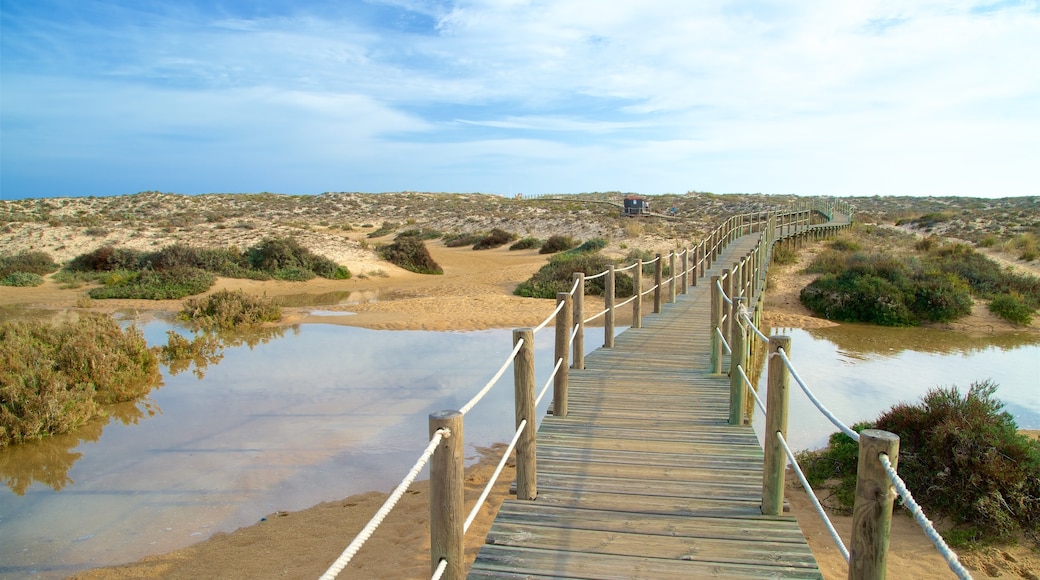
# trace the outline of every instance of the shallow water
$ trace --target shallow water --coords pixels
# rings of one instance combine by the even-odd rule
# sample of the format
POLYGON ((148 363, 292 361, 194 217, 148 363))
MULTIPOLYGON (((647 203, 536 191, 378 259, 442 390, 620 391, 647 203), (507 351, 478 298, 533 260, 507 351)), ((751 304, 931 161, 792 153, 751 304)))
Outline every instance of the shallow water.
MULTIPOLYGON (((314 324, 236 338, 237 345, 224 348, 218 364, 164 373, 164 384, 142 403, 116 406, 109 421, 96 421, 76 433, 0 450, 0 477, 7 484, 0 489, 0 577, 61 577, 76 570, 130 561, 185 546, 221 530, 233 530, 279 510, 293 510, 371 490, 388 490, 399 482, 426 445, 429 412, 460 408, 493 376, 513 348, 510 330, 459 333, 373 330, 314 324)), ((507 370, 502 380, 466 418, 465 437, 471 461, 477 457, 474 447, 509 440, 513 421, 512 371, 507 370)), ((554 342, 550 331, 536 335, 536 351, 539 385, 546 380, 554 342)), ((141 326, 150 344, 164 344, 169 324, 154 321, 141 326)))
MULTIPOLYGON (((957 386, 963 394, 972 382, 991 380, 999 385, 996 395, 1021 429, 1040 429, 1040 337, 1028 334, 1007 333, 980 338, 969 337, 950 331, 916 328, 888 328, 859 325, 841 325, 836 327, 810 330, 777 328, 773 333, 792 337, 790 357, 799 375, 825 407, 846 424, 872 420, 899 402, 916 403, 930 390, 938 386, 957 386)), ((826 445, 829 435, 837 430, 815 407, 792 378, 790 385, 788 441, 794 449, 815 449, 826 445)), ((761 441, 764 428, 762 414, 756 410, 753 423, 761 441)), ((757 384, 763 400, 767 383, 764 371, 757 384)))

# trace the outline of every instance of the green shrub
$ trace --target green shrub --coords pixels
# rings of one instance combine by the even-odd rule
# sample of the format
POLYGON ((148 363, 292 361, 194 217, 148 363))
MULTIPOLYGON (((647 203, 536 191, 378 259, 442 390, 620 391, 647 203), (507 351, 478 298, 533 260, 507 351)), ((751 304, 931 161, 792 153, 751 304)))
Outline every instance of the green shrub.
POLYGON ((472 246, 474 250, 481 250, 499 247, 514 240, 516 235, 501 229, 495 228, 486 236, 472 246))
POLYGON ((458 234, 445 239, 445 246, 450 248, 466 246, 472 246, 480 242, 484 237, 484 235, 475 233, 467 233, 465 234, 458 234))
MULTIPOLYGON (((557 292, 569 292, 573 284, 573 273, 582 272, 588 275, 595 275, 605 270, 614 262, 601 254, 584 252, 557 254, 544 266, 529 279, 518 285, 513 294, 520 296, 540 298, 556 298, 557 292)), ((626 297, 634 294, 634 284, 632 278, 625 273, 615 273, 615 297, 626 297)), ((586 294, 603 295, 604 289, 605 277, 586 282, 586 294)))
POLYGON ((0 279, 0 285, 4 286, 19 287, 35 287, 43 284, 43 278, 39 274, 26 272, 14 272, 0 279))
POLYGON ((214 329, 231 329, 243 326, 249 326, 281 320, 281 309, 268 298, 250 295, 240 291, 221 290, 201 298, 193 298, 186 300, 179 317, 184 320, 192 322, 197 328, 214 329))
POLYGON ((871 323, 886 326, 913 326, 916 321, 906 302, 906 297, 901 289, 890 281, 878 276, 848 271, 837 275, 831 274, 823 275, 800 292, 800 301, 810 310, 830 320, 871 323))
POLYGON ((522 250, 535 248, 542 246, 542 241, 534 237, 525 237, 512 244, 509 248, 510 251, 522 250))
POLYGON ((1025 326, 1031 324, 1033 315, 1035 311, 1022 297, 1020 294, 1014 293, 997 295, 990 302, 988 308, 991 313, 1013 324, 1025 326))
POLYGON ((0 278, 4 278, 15 273, 28 273, 35 274, 42 276, 56 271, 59 267, 47 253, 39 251, 25 251, 17 254, 9 255, 0 255, 0 278))
POLYGON ((443 233, 436 230, 425 228, 420 229, 411 229, 400 233, 395 236, 395 240, 405 237, 413 237, 422 240, 438 239, 443 237, 443 233))
POLYGON ((914 299, 911 309, 919 319, 935 322, 950 322, 971 313, 973 302, 970 295, 970 289, 964 280, 952 274, 935 272, 927 273, 916 281, 914 288, 914 299))
POLYGON ((90 252, 76 257, 65 268, 74 272, 91 272, 121 270, 138 270, 143 263, 145 257, 144 253, 127 248, 105 245, 90 252))
POLYGON ((146 393, 160 381, 157 357, 147 346, 142 334, 134 327, 123 330, 110 317, 86 316, 76 321, 54 326, 38 322, 0 322, 0 446, 12 444, 70 431, 103 412, 101 405, 131 400, 146 393))
POLYGON ((349 278, 349 271, 329 259, 315 254, 303 247, 294 238, 267 238, 247 250, 248 261, 252 268, 268 273, 274 277, 282 280, 301 281, 311 279, 316 275, 330 279, 338 279, 342 276, 349 278))
POLYGON ((165 270, 146 270, 127 277, 119 277, 103 287, 90 290, 87 295, 95 299, 149 299, 153 300, 170 299, 178 299, 206 291, 215 281, 215 276, 211 273, 199 269, 187 267, 178 267, 165 270))
POLYGON ((552 254, 568 250, 577 246, 578 242, 569 236, 559 235, 552 235, 542 245, 539 252, 541 254, 552 254))
POLYGON ((794 264, 797 260, 797 254, 794 250, 782 245, 780 246, 776 246, 771 254, 773 263, 780 265, 794 264))
MULTIPOLYGON (((842 432, 837 432, 830 435, 828 446, 821 450, 808 450, 797 453, 796 459, 807 479, 814 489, 827 488, 836 502, 829 506, 840 513, 850 514, 854 505, 858 462, 858 443, 842 432)), ((864 422, 853 425, 852 429, 858 433, 874 427, 869 423, 864 422)))
POLYGON ((955 387, 933 389, 926 394, 919 405, 899 404, 877 419, 876 426, 900 436, 899 472, 913 494, 931 517, 946 516, 956 523, 980 529, 991 535, 1006 536, 1021 528, 1035 533, 1040 527, 1040 442, 1032 441, 1017 432, 1017 426, 1000 401, 993 398, 998 386, 990 381, 974 382, 962 397, 955 387))
POLYGON ((590 253, 597 252, 603 249, 607 246, 607 241, 601 238, 593 238, 584 242, 578 246, 567 251, 567 253, 572 254, 590 253))
POLYGON ((842 237, 834 240, 829 244, 830 248, 839 252, 850 252, 859 251, 861 248, 857 242, 851 239, 842 237))
POLYGON ((400 237, 393 243, 380 248, 380 253, 384 259, 404 269, 421 274, 443 274, 443 270, 433 259, 423 241, 417 237, 400 237))
POLYGON ((376 230, 370 233, 366 236, 369 238, 375 238, 385 236, 391 234, 399 225, 392 222, 386 221, 376 230))

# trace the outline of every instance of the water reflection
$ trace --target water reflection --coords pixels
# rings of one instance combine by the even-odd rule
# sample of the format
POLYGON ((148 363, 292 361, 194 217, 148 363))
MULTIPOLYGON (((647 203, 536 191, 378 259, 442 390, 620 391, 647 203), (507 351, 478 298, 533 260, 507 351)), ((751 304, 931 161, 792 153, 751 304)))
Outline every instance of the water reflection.
POLYGON ((203 379, 207 368, 220 362, 224 358, 224 349, 246 346, 251 350, 260 344, 266 344, 275 339, 284 337, 288 329, 295 335, 300 333, 299 325, 293 325, 289 327, 279 326, 246 328, 235 330, 205 331, 197 332, 189 339, 174 330, 167 330, 167 340, 161 351, 160 359, 172 377, 190 369, 197 379, 203 379))
MULTIPOLYGON (((962 393, 974 382, 989 379, 999 384, 996 395, 1021 429, 1040 429, 1040 341, 1035 335, 1013 334, 994 336, 992 342, 947 331, 923 329, 888 328, 854 325, 843 325, 833 328, 814 330, 774 329, 773 333, 792 337, 791 358, 799 374, 825 406, 846 424, 872 420, 899 402, 916 403, 930 390, 938 386, 957 386, 962 393)), ((794 449, 814 449, 826 445, 828 436, 837 430, 815 408, 792 379, 789 414, 789 441, 794 449)), ((761 413, 756 413, 753 423, 761 439, 764 428, 761 413)), ((757 382, 760 395, 767 391, 767 381, 764 373, 757 382)))
POLYGON ((304 293, 284 295, 272 298, 273 302, 279 306, 292 307, 331 306, 358 304, 377 301, 381 299, 382 292, 378 290, 356 290, 354 291, 339 291, 324 293, 304 293))

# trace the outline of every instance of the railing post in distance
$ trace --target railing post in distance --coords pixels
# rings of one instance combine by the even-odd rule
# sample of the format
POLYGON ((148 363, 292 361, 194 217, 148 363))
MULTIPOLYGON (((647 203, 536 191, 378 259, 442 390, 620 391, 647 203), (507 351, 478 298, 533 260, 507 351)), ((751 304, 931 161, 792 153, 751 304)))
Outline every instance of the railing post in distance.
MULTIPOLYGON (((719 296, 722 301, 721 306, 720 326, 724 337, 729 337, 733 311, 732 306, 719 296)), ((732 269, 726 267, 723 271, 721 281, 722 291, 731 301, 734 295, 732 291, 734 275, 732 269)))
POLYGON ((670 259, 669 299, 669 303, 675 303, 676 297, 677 257, 675 251, 671 250, 669 255, 670 259))
MULTIPOLYGON (((747 370, 747 353, 745 347, 745 330, 739 319, 735 319, 732 328, 732 333, 730 337, 730 345, 732 350, 730 372, 730 400, 729 425, 742 425, 744 421, 745 393, 745 385, 738 367, 747 370)), ((734 313, 740 313, 740 307, 746 298, 740 297, 733 298, 735 304, 734 313)))
POLYGON ((524 341, 513 363, 515 394, 515 424, 517 428, 526 418, 527 424, 516 445, 516 466, 517 500, 534 500, 537 496, 536 435, 535 377, 534 332, 530 327, 512 331, 514 348, 520 339, 524 341))
POLYGON ((633 302, 633 313, 632 328, 641 328, 642 308, 642 262, 640 258, 637 258, 637 262, 633 270, 633 284, 635 295, 633 302))
POLYGON ((699 252, 700 244, 694 246, 690 249, 693 253, 691 257, 692 262, 691 264, 692 268, 691 277, 691 286, 698 286, 698 279, 702 274, 702 266, 699 260, 700 250, 699 252))
POLYGON ((654 303, 654 308, 653 312, 657 314, 661 313, 662 301, 663 271, 663 259, 661 254, 657 252, 655 262, 655 280, 654 303))
POLYGON ((431 574, 435 571, 442 559, 448 562, 443 578, 461 580, 465 575, 463 534, 464 520, 464 461, 463 416, 459 411, 449 410, 429 414, 429 432, 431 439, 440 428, 450 429, 450 434, 442 438, 433 455, 430 464, 430 494, 431 574))
POLYGON ((566 417, 568 404, 567 397, 569 375, 568 370, 570 323, 572 319, 572 299, 569 292, 557 292, 557 303, 563 302, 563 307, 557 315, 555 329, 555 344, 554 365, 562 359, 560 367, 554 378, 554 388, 553 415, 557 417, 566 417))
POLYGON ((711 340, 710 365, 709 372, 713 374, 721 374, 722 345, 719 337, 719 333, 723 302, 719 286, 720 277, 716 275, 711 277, 709 290, 711 298, 710 307, 710 323, 709 327, 711 340))
POLYGON ((613 348, 614 344, 615 322, 615 309, 616 281, 615 266, 612 264, 608 266, 605 283, 604 302, 605 306, 604 327, 604 348, 613 348))
POLYGON ((682 275, 680 279, 680 294, 688 294, 689 278, 690 252, 690 248, 685 248, 683 252, 682 262, 682 275))
POLYGON ((573 277, 577 291, 573 299, 573 322, 577 329, 573 343, 572 368, 580 370, 584 369, 584 335, 585 331, 584 314, 584 302, 585 274, 582 272, 574 272, 573 277))
POLYGON ((791 338, 787 336, 772 336, 769 341, 767 377, 767 406, 764 439, 764 456, 761 512, 765 515, 780 516, 783 508, 786 460, 786 455, 776 436, 777 431, 786 438, 787 433, 789 388, 789 373, 777 350, 782 349, 790 357, 791 338))
POLYGON ((870 429, 860 433, 856 492, 852 520, 852 535, 850 547, 849 580, 885 579, 893 504, 897 494, 879 459, 879 454, 887 454, 894 468, 898 466, 899 437, 891 432, 870 429))

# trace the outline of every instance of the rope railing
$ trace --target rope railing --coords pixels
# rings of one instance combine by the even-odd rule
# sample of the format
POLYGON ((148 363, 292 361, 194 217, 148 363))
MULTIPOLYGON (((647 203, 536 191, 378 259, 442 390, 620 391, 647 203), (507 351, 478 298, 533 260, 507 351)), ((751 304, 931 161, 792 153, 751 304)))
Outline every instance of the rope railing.
POLYGON ((587 318, 585 318, 583 322, 587 324, 588 323, 593 321, 609 312, 610 308, 606 308, 587 318))
POLYGON ((721 343, 727 354, 732 354, 732 350, 728 342, 721 332, 720 328, 717 327, 714 329, 721 343))
POLYGON ((563 308, 565 303, 561 302, 558 302, 556 307, 549 316, 533 329, 535 334, 542 330, 551 322, 555 321, 556 317, 563 308))
POLYGON ((396 505, 432 456, 436 448, 445 436, 450 436, 450 431, 442 429, 435 432, 427 447, 409 472, 366 525, 320 578, 320 580, 334 580, 338 575, 348 564, 364 544, 378 528, 385 518, 396 505))
POLYGON ((511 441, 504 451, 503 456, 493 473, 490 477, 488 483, 476 501, 463 526, 463 533, 467 533, 471 525, 478 515, 484 503, 490 494, 500 475, 508 461, 510 455, 514 450, 524 430, 527 426, 527 419, 522 419, 511 441))
POLYGON ((445 572, 448 564, 447 560, 441 559, 438 564, 438 566, 435 570, 431 577, 431 580, 440 580, 445 572))
POLYGON ((752 396, 759 409, 765 414, 767 411, 766 406, 762 401, 754 387, 754 385, 744 370, 743 366, 738 366, 737 368, 743 381, 749 392, 752 396))
POLYGON ((539 405, 551 386, 553 386, 554 379, 562 366, 563 360, 557 358, 553 371, 536 398, 535 403, 536 408, 539 405))
POLYGON ((512 363, 522 347, 524 343, 522 339, 516 343, 511 353, 497 372, 476 395, 458 411, 464 415, 470 411, 493 387, 512 363))
POLYGON ((850 553, 834 527, 829 517, 799 465, 788 443, 780 432, 776 432, 776 436, 782 447, 787 457, 789 463, 799 479, 804 489, 824 523, 832 539, 841 553, 847 564, 850 559, 850 553))
POLYGON ((910 511, 915 520, 945 560, 952 571, 962 580, 970 580, 971 576, 959 561, 957 554, 952 551, 934 527, 933 523, 926 517, 920 506, 916 501, 902 479, 896 472, 887 454, 879 454, 879 459, 889 479, 895 488, 903 503, 910 511))
POLYGON ((625 272, 636 267, 637 266, 641 265, 641 262, 637 261, 630 265, 622 268, 619 268, 615 269, 615 272, 625 272))
POLYGON ((776 352, 785 365, 788 371, 809 399, 826 418, 836 427, 849 437, 858 442, 860 439, 860 435, 842 422, 820 402, 797 372, 785 351, 781 348, 776 352))
POLYGON ((609 270, 604 271, 594 275, 589 275, 585 276, 585 281, 588 281, 596 279, 607 275, 608 271, 609 270))

